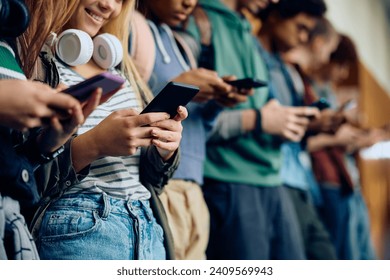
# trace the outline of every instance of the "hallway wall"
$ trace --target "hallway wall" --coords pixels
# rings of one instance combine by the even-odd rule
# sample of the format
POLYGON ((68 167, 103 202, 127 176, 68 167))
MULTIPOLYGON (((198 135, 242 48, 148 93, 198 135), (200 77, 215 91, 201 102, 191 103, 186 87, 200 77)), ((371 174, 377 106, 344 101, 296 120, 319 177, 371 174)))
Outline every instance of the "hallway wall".
POLYGON ((387 11, 384 3, 389 0, 325 0, 328 6, 327 16, 334 24, 339 31, 344 32, 351 36, 355 41, 357 45, 361 59, 367 68, 375 77, 388 94, 390 94, 390 54, 389 50, 390 42, 390 22, 387 11))

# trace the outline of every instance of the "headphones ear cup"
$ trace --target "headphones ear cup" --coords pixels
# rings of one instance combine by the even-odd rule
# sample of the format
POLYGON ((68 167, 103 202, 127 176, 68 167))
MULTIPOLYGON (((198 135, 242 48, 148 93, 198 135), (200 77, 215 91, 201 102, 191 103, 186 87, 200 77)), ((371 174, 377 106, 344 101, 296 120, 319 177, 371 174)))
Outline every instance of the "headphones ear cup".
POLYGON ((29 13, 28 9, 23 1, 17 0, 2 0, 0 3, 0 36, 9 37, 16 37, 20 35, 27 29, 30 19, 29 13))
POLYGON ((94 45, 93 58, 98 65, 104 69, 109 69, 115 67, 122 61, 123 57, 123 48, 121 43, 117 37, 113 35, 108 33, 104 33, 95 37, 93 41, 94 45))
POLYGON ((0 0, 0 28, 3 29, 3 25, 6 24, 7 21, 9 16, 9 5, 8 0, 0 0))
POLYGON ((56 50, 56 54, 62 61, 71 66, 75 66, 84 64, 88 62, 91 58, 93 53, 93 42, 89 34, 83 31, 75 29, 68 29, 61 33, 58 37, 55 48, 56 50))

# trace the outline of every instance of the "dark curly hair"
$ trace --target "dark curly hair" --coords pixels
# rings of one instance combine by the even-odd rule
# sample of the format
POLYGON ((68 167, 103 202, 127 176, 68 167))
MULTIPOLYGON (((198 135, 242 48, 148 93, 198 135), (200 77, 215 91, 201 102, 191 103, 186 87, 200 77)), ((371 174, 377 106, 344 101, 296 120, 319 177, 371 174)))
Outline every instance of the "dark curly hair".
POLYGON ((290 18, 295 16, 301 13, 304 13, 316 17, 321 17, 326 13, 327 9, 326 5, 324 0, 280 0, 276 3, 270 3, 268 7, 261 11, 260 11, 258 15, 261 20, 266 20, 271 13, 275 11, 279 13, 282 18, 290 18))
POLYGON ((357 62, 358 60, 358 55, 356 47, 354 43, 350 37, 344 34, 340 34, 340 40, 338 45, 334 52, 331 54, 330 58, 331 62, 333 62, 339 64, 353 64, 357 62))
POLYGON ((346 86, 355 85, 359 85, 359 57, 357 49, 354 42, 350 37, 345 34, 339 34, 339 39, 340 37, 339 43, 335 51, 331 54, 330 59, 330 63, 343 66, 349 68, 349 73, 348 77, 343 81, 339 84, 346 86))

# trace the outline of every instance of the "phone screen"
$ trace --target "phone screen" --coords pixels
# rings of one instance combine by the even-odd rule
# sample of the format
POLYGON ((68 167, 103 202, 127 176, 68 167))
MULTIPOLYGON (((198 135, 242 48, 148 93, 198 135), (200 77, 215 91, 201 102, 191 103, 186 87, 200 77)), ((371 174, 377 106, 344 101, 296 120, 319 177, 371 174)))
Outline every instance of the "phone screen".
POLYGON ((199 88, 195 86, 191 85, 173 82, 169 82, 155 97, 144 109, 141 114, 145 113, 156 112, 165 112, 169 114, 172 119, 177 113, 177 108, 180 106, 186 106, 189 101, 199 92, 199 88))

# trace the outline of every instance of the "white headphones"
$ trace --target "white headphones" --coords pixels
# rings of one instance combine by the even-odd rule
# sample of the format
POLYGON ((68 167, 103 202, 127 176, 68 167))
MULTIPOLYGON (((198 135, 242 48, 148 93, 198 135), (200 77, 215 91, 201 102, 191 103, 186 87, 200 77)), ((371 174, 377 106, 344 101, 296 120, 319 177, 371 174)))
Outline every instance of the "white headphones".
POLYGON ((109 69, 118 65, 123 60, 123 49, 121 43, 118 38, 111 34, 107 33, 101 34, 92 39, 89 34, 83 31, 75 29, 68 29, 63 32, 56 38, 54 40, 56 54, 62 61, 71 66, 81 65, 87 63, 92 57, 99 66, 104 69, 109 69))

